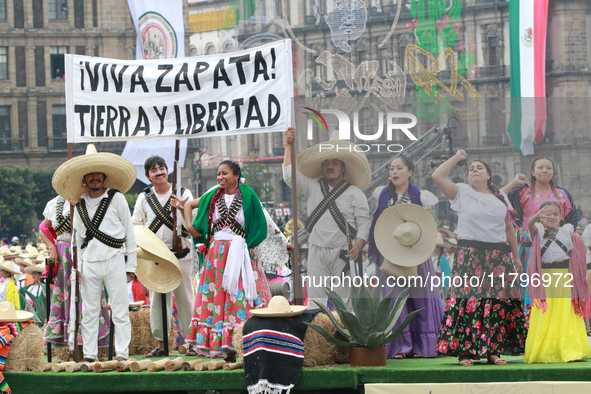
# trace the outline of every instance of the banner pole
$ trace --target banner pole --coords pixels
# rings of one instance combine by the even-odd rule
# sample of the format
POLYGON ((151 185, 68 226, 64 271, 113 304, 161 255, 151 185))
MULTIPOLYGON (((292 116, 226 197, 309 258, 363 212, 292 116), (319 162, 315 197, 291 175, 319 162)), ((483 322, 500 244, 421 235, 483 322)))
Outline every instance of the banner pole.
MULTIPOLYGON (((78 334, 80 327, 80 309, 78 303, 80 296, 80 278, 78 270, 77 251, 77 245, 74 244, 72 251, 73 268, 75 276, 75 293, 70 295, 72 303, 72 296, 75 307, 75 317, 74 332, 73 336, 74 340, 74 361, 79 363, 82 358, 82 350, 78 342, 78 334)), ((74 235, 73 230, 74 210, 75 206, 70 203, 70 214, 71 226, 70 231, 73 237, 74 235)), ((68 143, 68 160, 72 160, 72 143, 68 143)))
MULTIPOLYGON (((303 298, 300 274, 299 261, 299 254, 298 233, 299 229, 298 224, 297 186, 297 172, 295 160, 296 158, 295 140, 290 145, 291 166, 292 188, 292 216, 291 214, 293 235, 292 242, 292 261, 293 263, 292 268, 294 275, 294 305, 303 305, 303 298)), ((292 95, 291 104, 291 127, 295 129, 295 107, 294 98, 292 95)))

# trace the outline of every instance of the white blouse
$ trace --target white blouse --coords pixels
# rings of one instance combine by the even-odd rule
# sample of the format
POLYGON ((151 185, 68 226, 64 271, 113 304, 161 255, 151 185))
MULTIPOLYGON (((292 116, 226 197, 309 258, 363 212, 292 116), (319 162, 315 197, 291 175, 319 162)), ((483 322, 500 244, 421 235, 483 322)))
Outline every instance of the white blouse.
MULTIPOLYGON (((58 227, 59 223, 56 219, 56 209, 59 196, 58 196, 48 202, 43 213, 44 217, 51 222, 54 229, 58 227)), ((60 241, 70 242, 71 238, 71 234, 69 232, 65 232, 58 236, 57 240, 60 241)), ((62 215, 67 216, 70 211, 70 203, 66 200, 63 206, 63 210, 62 215)))
POLYGON ((507 241, 506 232, 506 223, 507 209, 511 207, 509 200, 504 192, 500 192, 507 204, 507 207, 494 194, 488 194, 475 191, 471 186, 461 183, 457 183, 458 191, 456 196, 451 202, 451 208, 458 213, 458 239, 463 240, 471 240, 492 243, 503 243, 507 241))
MULTIPOLYGON (((550 263, 562 261, 571 257, 567 253, 554 242, 552 242, 541 258, 542 263, 550 263)), ((572 234, 574 230, 572 224, 568 223, 558 228, 558 232, 555 238, 560 241, 568 250, 570 252, 574 247, 572 240, 572 234)), ((540 241, 540 249, 547 243, 548 238, 544 238, 544 226, 540 223, 535 223, 540 241)))
MULTIPOLYGON (((427 190, 420 190, 421 196, 421 203, 424 209, 430 209, 437 204, 438 204, 439 200, 434 194, 427 190)), ((387 186, 381 186, 376 188, 373 193, 373 197, 379 202, 379 197, 382 192, 387 186)), ((398 195, 398 202, 404 195, 398 195)), ((406 196, 409 193, 405 193, 406 196)), ((390 199, 391 203, 393 199, 390 199)))

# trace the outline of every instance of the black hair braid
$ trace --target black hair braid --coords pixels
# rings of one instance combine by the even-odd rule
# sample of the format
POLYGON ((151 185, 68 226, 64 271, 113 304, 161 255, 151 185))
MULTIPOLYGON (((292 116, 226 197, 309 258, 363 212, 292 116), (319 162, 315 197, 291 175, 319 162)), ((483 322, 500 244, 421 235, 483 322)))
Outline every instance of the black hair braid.
POLYGON ((489 180, 488 187, 489 189, 495 197, 497 197, 506 207, 507 205, 507 203, 504 198, 499 189, 490 181, 489 180))
POLYGON ((393 182, 389 182, 388 185, 388 190, 394 202, 394 204, 396 204, 398 200, 398 195, 396 191, 396 187, 393 182))
POLYGON ((533 199, 535 195, 536 182, 536 178, 532 173, 530 176, 530 183, 531 187, 530 187, 532 195, 532 199, 533 199))

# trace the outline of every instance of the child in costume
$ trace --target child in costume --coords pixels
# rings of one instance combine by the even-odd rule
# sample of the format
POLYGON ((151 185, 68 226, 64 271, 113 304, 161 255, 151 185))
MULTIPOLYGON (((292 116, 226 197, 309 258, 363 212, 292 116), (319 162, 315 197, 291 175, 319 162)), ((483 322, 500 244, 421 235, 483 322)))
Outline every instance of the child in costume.
POLYGON ((528 335, 525 347, 524 363, 538 363, 567 362, 591 358, 591 350, 587 337, 584 318, 591 316, 591 293, 589 289, 591 278, 586 261, 586 251, 581 236, 574 232, 572 224, 560 225, 562 209, 558 202, 548 201, 542 204, 538 213, 531 217, 528 222, 528 228, 532 238, 532 247, 528 264, 529 289, 533 304, 528 335))

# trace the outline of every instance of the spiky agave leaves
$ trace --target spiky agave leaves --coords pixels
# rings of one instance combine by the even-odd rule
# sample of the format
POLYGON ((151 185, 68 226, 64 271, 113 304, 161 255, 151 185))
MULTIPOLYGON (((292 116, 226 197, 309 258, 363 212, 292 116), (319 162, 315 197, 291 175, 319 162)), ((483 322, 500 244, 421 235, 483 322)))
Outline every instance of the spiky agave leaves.
POLYGON ((311 323, 305 323, 314 329, 328 341, 342 348, 351 347, 363 347, 376 348, 390 342, 401 334, 404 329, 410 322, 422 309, 409 313, 401 324, 393 331, 394 327, 400 316, 405 303, 409 296, 410 288, 404 289, 392 307, 393 291, 383 298, 379 287, 372 290, 364 285, 352 288, 352 299, 353 313, 349 312, 348 308, 338 294, 325 288, 324 291, 335 307, 336 311, 344 326, 343 328, 327 307, 314 301, 318 306, 330 319, 337 330, 334 337, 321 326, 311 323))

